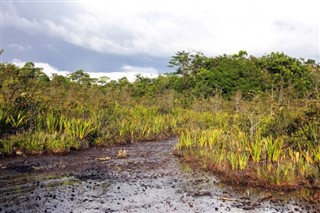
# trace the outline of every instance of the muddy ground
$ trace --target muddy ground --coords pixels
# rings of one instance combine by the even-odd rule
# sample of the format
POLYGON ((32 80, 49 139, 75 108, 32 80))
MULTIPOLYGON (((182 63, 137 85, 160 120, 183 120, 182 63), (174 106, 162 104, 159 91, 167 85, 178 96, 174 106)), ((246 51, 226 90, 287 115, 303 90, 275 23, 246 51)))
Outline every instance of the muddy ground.
POLYGON ((167 141, 139 143, 126 146, 118 146, 106 148, 94 148, 82 151, 72 152, 66 155, 23 156, 0 158, 0 212, 320 212, 320 204, 307 202, 302 198, 319 192, 303 191, 291 193, 276 192, 235 186, 227 186, 212 174, 202 172, 196 169, 192 169, 177 158, 173 156, 172 151, 177 139, 173 138, 167 141), (126 159, 116 159, 118 151, 124 147, 128 155, 126 159))

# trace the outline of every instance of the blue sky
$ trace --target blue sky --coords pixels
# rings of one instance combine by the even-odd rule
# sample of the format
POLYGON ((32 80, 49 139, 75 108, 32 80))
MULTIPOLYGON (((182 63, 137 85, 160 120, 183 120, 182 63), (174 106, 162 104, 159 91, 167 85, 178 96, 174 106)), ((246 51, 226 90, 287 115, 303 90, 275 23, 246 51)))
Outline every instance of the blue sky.
POLYGON ((258 56, 275 51, 282 51, 287 54, 296 57, 311 58, 320 61, 320 15, 317 0, 226 0, 222 1, 204 0, 115 0, 97 1, 93 0, 81 1, 35 1, 11 1, 1 0, 1 46, 5 51, 1 56, 1 62, 12 62, 21 65, 28 61, 33 61, 37 66, 41 66, 49 75, 54 72, 68 73, 81 69, 92 74, 93 77, 105 75, 115 78, 123 76, 132 77, 138 73, 148 76, 173 71, 167 67, 170 58, 175 52, 183 50, 194 50, 201 51, 210 56, 235 53, 241 50, 246 50, 249 54, 258 56))

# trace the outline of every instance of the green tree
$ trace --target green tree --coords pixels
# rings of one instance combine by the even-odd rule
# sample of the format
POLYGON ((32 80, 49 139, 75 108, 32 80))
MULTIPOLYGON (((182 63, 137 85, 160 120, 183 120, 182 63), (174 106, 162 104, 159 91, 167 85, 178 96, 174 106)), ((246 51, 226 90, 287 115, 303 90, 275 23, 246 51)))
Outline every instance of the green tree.
POLYGON ((67 87, 70 85, 70 79, 64 76, 56 74, 53 74, 52 77, 50 84, 54 86, 54 87, 58 87, 62 86, 67 87))
POLYGON ((78 70, 70 74, 68 74, 68 78, 73 82, 76 82, 82 84, 90 85, 95 82, 96 82, 96 79, 92 78, 89 77, 91 76, 87 73, 83 71, 85 70, 78 70))
POLYGON ((36 67, 34 63, 32 62, 27 62, 19 71, 19 77, 21 77, 24 81, 28 79, 35 79, 42 82, 49 82, 50 80, 48 76, 44 73, 42 68, 36 67))
POLYGON ((186 76, 196 73, 203 67, 207 58, 201 52, 197 51, 198 52, 193 52, 179 51, 173 56, 169 62, 169 67, 176 67, 177 73, 186 76))
POLYGON ((103 85, 105 85, 110 79, 110 78, 106 76, 101 76, 103 77, 98 78, 97 83, 103 85))
POLYGON ((312 92, 315 97, 319 98, 320 96, 320 90, 319 92, 320 84, 320 65, 315 62, 317 61, 310 59, 308 59, 305 63, 305 65, 310 73, 310 80, 312 83, 313 90, 312 92))
POLYGON ((275 88, 278 92, 278 100, 280 104, 284 97, 285 89, 292 95, 297 95, 302 96, 306 90, 310 89, 310 73, 306 66, 305 66, 301 60, 291 57, 282 53, 276 52, 272 52, 272 53, 261 57, 259 62, 262 69, 266 70, 271 76, 272 82, 272 88, 275 88))
POLYGON ((251 59, 247 57, 247 53, 244 51, 240 51, 239 53, 231 56, 225 55, 212 58, 208 58, 209 63, 206 64, 205 68, 200 69, 196 75, 195 73, 195 80, 196 84, 195 89, 198 96, 204 97, 208 97, 214 94, 215 91, 222 91, 222 95, 229 97, 237 92, 241 92, 247 98, 252 92, 254 93, 264 91, 264 86, 262 80, 262 72, 251 59))

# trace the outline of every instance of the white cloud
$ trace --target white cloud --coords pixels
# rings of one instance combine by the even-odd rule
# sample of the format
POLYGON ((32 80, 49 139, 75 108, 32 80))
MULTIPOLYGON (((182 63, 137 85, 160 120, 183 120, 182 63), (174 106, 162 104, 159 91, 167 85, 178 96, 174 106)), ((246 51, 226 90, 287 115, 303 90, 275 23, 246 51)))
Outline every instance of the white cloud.
MULTIPOLYGON (((24 17, 19 15, 19 10, 18 12, 13 2, 1 2, 1 7, 2 5, 1 12, 2 12, 1 16, 2 20, 1 24, 1 28, 3 27, 12 26, 25 31, 31 34, 42 32, 43 32, 41 24, 36 19, 30 20, 24 17)), ((1 32, 4 33, 6 32, 1 32)))
MULTIPOLYGON (((42 70, 46 75, 50 77, 54 74, 64 75, 65 76, 70 73, 69 71, 65 71, 59 70, 55 67, 50 65, 50 64, 42 62, 33 62, 36 68, 37 67, 44 69, 42 70)), ((13 59, 11 63, 12 63, 20 67, 22 67, 24 66, 26 62, 22 61, 18 59, 13 59)))
POLYGON ((98 72, 100 73, 90 73, 90 76, 94 78, 98 78, 104 76, 109 77, 111 81, 112 80, 117 80, 121 78, 125 77, 131 82, 135 81, 136 80, 136 76, 139 75, 143 77, 151 78, 155 78, 158 77, 158 74, 153 73, 149 73, 131 72, 114 72, 102 73, 98 72))
POLYGON ((122 72, 131 73, 133 72, 144 73, 157 74, 158 72, 155 68, 151 67, 140 67, 127 65, 123 65, 125 66, 122 66, 122 72))
MULTIPOLYGON (((124 65, 121 69, 120 71, 114 72, 86 72, 89 73, 91 78, 99 78, 105 76, 110 78, 110 80, 117 80, 121 78, 126 77, 131 83, 135 80, 137 75, 142 75, 140 76, 151 78, 155 78, 159 76, 158 72, 155 68, 149 67, 139 67, 127 65, 124 65)), ((36 67, 38 67, 44 69, 42 70, 47 76, 52 77, 53 74, 56 74, 66 76, 72 72, 68 71, 64 71, 60 70, 53 66, 47 63, 41 62, 32 62, 34 63, 36 67)), ((20 67, 24 66, 26 62, 24 62, 18 59, 14 59, 11 63, 12 63, 20 67)))
POLYGON ((116 72, 89 72, 90 76, 94 78, 100 78, 98 77, 106 76, 110 78, 110 80, 117 80, 121 78, 125 77, 131 82, 133 82, 136 78, 137 75, 139 75, 143 77, 154 78, 158 77, 159 76, 158 72, 155 68, 151 67, 140 67, 127 65, 123 65, 121 68, 121 70, 116 72))
MULTIPOLYGON (((317 1, 312 0, 307 3, 297 0, 270 1, 232 0, 214 2, 205 0, 195 1, 185 0, 165 1, 152 1, 144 0, 132 1, 121 0, 117 1, 87 1, 83 3, 88 19, 82 17, 87 20, 96 20, 93 32, 100 32, 99 25, 112 30, 118 30, 127 36, 122 41, 115 40, 112 35, 107 39, 110 43, 117 46, 106 45, 100 51, 107 51, 109 46, 111 51, 130 54, 139 53, 145 53, 153 55, 171 55, 176 51, 184 49, 200 49, 210 54, 233 53, 241 49, 247 50, 251 53, 262 53, 273 51, 283 51, 293 53, 295 49, 309 47, 302 54, 319 55, 319 24, 320 16, 316 9, 317 1), (279 32, 276 25, 280 21, 285 25, 297 25, 295 31, 286 28, 279 32), (284 38, 289 38, 285 43, 284 38)), ((109 36, 98 33, 102 40, 109 36)), ((90 24, 83 20, 85 27, 90 24)), ((94 46, 94 41, 90 42, 94 46)), ((105 45, 97 45, 102 47, 105 45)))
POLYGON ((13 44, 9 44, 9 48, 10 47, 18 51, 19 52, 27 51, 27 50, 31 49, 31 46, 29 45, 25 47, 21 45, 14 43, 13 44))
POLYGON ((200 50, 213 55, 227 53, 235 53, 241 49, 246 50, 251 54, 262 54, 274 51, 280 51, 300 57, 320 57, 319 30, 320 14, 317 9, 318 1, 314 0, 303 1, 299 0, 261 0, 257 1, 251 0, 231 0, 219 1, 201 0, 197 1, 187 0, 177 0, 173 1, 165 0, 136 0, 98 1, 92 0, 90 1, 80 1, 76 4, 82 7, 81 11, 72 11, 68 14, 56 14, 58 18, 54 19, 37 17, 33 19, 28 19, 19 14, 12 3, 3 2, 12 6, 11 11, 5 12, 3 22, 7 25, 15 26, 28 32, 43 33, 62 39, 70 43, 99 52, 129 55, 134 54, 143 54, 157 56, 169 56, 180 50, 200 50))

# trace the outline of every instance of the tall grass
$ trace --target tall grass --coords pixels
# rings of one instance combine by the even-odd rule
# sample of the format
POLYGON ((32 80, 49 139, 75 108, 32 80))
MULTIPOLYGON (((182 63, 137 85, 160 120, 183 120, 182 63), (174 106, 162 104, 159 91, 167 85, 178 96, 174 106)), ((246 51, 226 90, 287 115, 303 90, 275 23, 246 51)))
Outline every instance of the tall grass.
POLYGON ((261 156, 263 149, 262 140, 260 138, 256 138, 253 143, 252 143, 250 148, 249 151, 250 149, 250 154, 254 162, 259 163, 261 158, 261 156))
POLYGON ((62 116, 56 115, 52 112, 51 112, 46 115, 46 130, 51 133, 55 133, 56 132, 60 133, 64 130, 66 119, 66 118, 62 116))
MULTIPOLYGON (((320 122, 319 117, 315 120, 312 119, 302 124, 286 124, 292 133, 286 134, 273 133, 269 128, 274 128, 274 125, 280 125, 276 128, 284 128, 284 124, 277 121, 278 117, 270 117, 270 114, 262 112, 260 115, 260 120, 252 132, 252 122, 248 121, 247 123, 239 122, 245 117, 240 114, 216 116, 206 120, 210 120, 210 127, 202 129, 205 125, 200 125, 200 128, 195 129, 191 126, 184 126, 184 130, 180 134, 179 140, 175 150, 188 158, 192 156, 200 161, 201 165, 205 164, 209 167, 214 169, 226 175, 229 175, 228 168, 235 173, 246 174, 259 182, 263 185, 267 183, 273 185, 282 186, 297 187, 306 183, 317 185, 316 179, 320 179, 320 147, 318 141, 318 132, 316 131, 320 122), (297 138, 304 139, 298 143, 297 138), (224 116, 224 121, 219 119, 224 116), (309 142, 302 142, 309 139, 309 142), (226 167, 226 161, 228 166, 226 167)), ((302 115, 293 111, 291 115, 294 115, 298 117, 302 115)), ((291 122, 301 122, 297 120, 291 118, 291 122)), ((286 129, 281 129, 281 132, 286 132, 286 129)), ((204 122, 199 119, 198 123, 204 122)))
POLYGON ((282 152, 283 139, 282 138, 278 138, 274 139, 273 138, 269 136, 270 137, 264 138, 266 152, 268 161, 272 162, 276 162, 279 161, 279 158, 282 152))
POLYGON ((26 115, 21 114, 23 113, 18 113, 16 116, 11 114, 7 117, 6 122, 6 123, 10 124, 13 128, 19 128, 23 126, 27 119, 26 115))
POLYGON ((88 148, 92 142, 93 138, 96 133, 97 129, 94 124, 91 120, 86 120, 74 118, 70 119, 66 119, 64 122, 65 132, 68 136, 71 136, 76 139, 80 142, 80 147, 84 148, 88 148))

